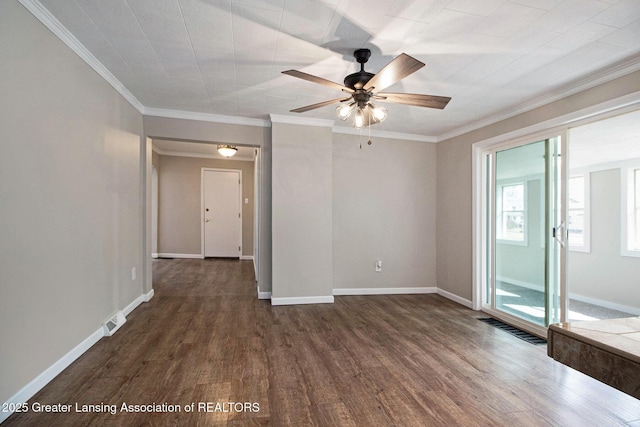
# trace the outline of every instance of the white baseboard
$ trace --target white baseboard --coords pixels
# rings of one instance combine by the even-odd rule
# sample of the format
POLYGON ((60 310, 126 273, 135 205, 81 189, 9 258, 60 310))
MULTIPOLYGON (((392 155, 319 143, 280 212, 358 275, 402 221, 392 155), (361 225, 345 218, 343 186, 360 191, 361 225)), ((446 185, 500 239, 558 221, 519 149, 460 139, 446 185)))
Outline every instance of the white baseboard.
POLYGON ((159 253, 158 256, 160 258, 170 258, 191 259, 204 259, 204 256, 201 254, 191 254, 169 253, 159 253))
POLYGON ((333 296, 376 295, 412 294, 422 294, 437 293, 437 287, 406 287, 404 288, 339 288, 333 289, 333 296))
MULTIPOLYGON (((6 401, 5 404, 14 404, 26 402, 44 387, 72 363, 88 350, 105 335, 104 328, 101 327, 40 374, 6 401)), ((153 297, 154 293, 153 289, 147 293, 139 296, 122 310, 125 317, 143 302, 147 302, 153 297)), ((14 412, 6 412, 0 411, 0 424, 14 412)), ((8 408, 13 405, 7 405, 8 408)))
POLYGON ((508 278, 499 276, 498 277, 497 275, 496 280, 511 284, 525 288, 537 291, 544 292, 544 287, 543 285, 535 284, 515 279, 508 278))
POLYGON ((309 304, 334 303, 334 299, 333 294, 329 296, 322 296, 300 297, 287 297, 277 298, 271 297, 271 305, 288 305, 309 304))
POLYGON ((473 305, 472 301, 468 300, 457 295, 449 292, 439 288, 437 290, 437 294, 464 306, 468 308, 473 309, 473 305))
MULTIPOLYGON (((569 298, 579 301, 610 309, 624 312, 640 316, 640 308, 620 304, 596 298, 585 296, 571 292, 569 292, 569 298)), ((544 287, 526 282, 502 277, 497 277, 497 280, 503 281, 511 284, 541 292, 544 292, 544 287)))
POLYGON ((159 254, 157 253, 152 253, 151 256, 154 260, 155 259, 159 258, 159 254))
POLYGON ((628 306, 595 298, 579 295, 569 292, 569 298, 579 301, 610 309, 632 314, 640 317, 640 308, 636 307, 628 306))
POLYGON ((263 300, 267 299, 271 299, 271 292, 258 292, 258 299, 263 300))
POLYGON ((255 258, 251 255, 242 255, 241 257, 240 255, 240 260, 249 260, 253 261, 254 259, 255 258))
MULTIPOLYGON (((5 402, 9 409, 13 406, 9 404, 16 404, 26 402, 58 375, 66 368, 96 343, 104 336, 104 329, 101 327, 70 351, 26 385, 19 391, 5 402)), ((0 424, 14 412, 9 412, 0 411, 0 424)))
POLYGON ((128 305, 122 310, 125 317, 127 316, 136 308, 141 304, 150 301, 154 295, 154 291, 152 288, 148 293, 142 294, 135 299, 128 305))

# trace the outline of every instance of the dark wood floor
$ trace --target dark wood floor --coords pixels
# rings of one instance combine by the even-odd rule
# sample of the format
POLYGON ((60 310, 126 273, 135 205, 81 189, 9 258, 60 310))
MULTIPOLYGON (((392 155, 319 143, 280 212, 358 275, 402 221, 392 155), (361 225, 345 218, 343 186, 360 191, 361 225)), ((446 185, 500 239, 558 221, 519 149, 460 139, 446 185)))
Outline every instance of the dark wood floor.
POLYGON ((436 295, 368 296, 337 297, 335 304, 272 307, 267 300, 257 301, 252 262, 228 260, 154 260, 154 298, 134 311, 116 335, 101 340, 33 398, 30 403, 116 405, 116 414, 91 412, 63 414, 15 414, 6 421, 6 426, 36 426, 243 425, 394 426, 480 425, 529 426, 541 425, 584 426, 640 425, 640 401, 547 358, 545 347, 530 344, 475 319, 482 315, 436 295), (128 413, 121 410, 122 403, 144 405, 152 404, 195 405, 195 412, 128 413), (216 412, 198 411, 198 405, 208 402, 216 412), (229 408, 229 402, 249 402, 241 407, 229 408))

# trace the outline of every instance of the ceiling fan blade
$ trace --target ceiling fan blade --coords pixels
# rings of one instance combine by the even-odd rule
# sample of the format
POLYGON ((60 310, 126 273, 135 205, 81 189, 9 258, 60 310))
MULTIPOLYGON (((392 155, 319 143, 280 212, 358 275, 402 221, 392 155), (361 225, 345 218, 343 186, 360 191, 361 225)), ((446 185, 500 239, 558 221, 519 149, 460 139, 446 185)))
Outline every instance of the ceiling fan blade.
POLYGON ((363 89, 368 90, 372 89, 376 92, 390 86, 398 81, 422 68, 425 64, 406 54, 402 53, 385 66, 372 78, 364 85, 363 89))
POLYGON ((323 78, 312 75, 296 70, 288 70, 286 71, 282 71, 282 73, 305 80, 343 91, 346 92, 351 93, 355 92, 353 90, 347 87, 331 81, 327 80, 323 78))
POLYGON ((389 102, 424 107, 440 109, 444 109, 451 99, 450 97, 444 97, 440 96, 416 94, 402 93, 396 93, 380 92, 372 96, 376 99, 385 102, 389 102))
POLYGON ((350 98, 338 98, 330 100, 302 107, 292 110, 289 111, 291 112, 295 112, 300 113, 308 111, 322 107, 328 105, 335 103, 346 101, 352 99, 350 98))

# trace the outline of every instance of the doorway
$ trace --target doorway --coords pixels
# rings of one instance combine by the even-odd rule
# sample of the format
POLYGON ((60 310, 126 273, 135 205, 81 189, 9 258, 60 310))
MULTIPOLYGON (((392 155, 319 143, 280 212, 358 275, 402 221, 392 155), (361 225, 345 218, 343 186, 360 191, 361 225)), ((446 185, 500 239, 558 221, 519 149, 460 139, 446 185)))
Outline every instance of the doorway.
POLYGON ((242 254, 242 170, 236 170, 202 168, 202 252, 205 257, 227 257, 240 258, 242 254))
POLYGON ((483 151, 483 170, 484 194, 482 201, 484 216, 483 232, 484 248, 482 308, 496 317, 539 335, 545 335, 548 324, 560 321, 563 312, 565 246, 567 230, 564 224, 563 201, 565 181, 563 176, 562 157, 565 139, 560 135, 553 135, 502 144, 483 151))

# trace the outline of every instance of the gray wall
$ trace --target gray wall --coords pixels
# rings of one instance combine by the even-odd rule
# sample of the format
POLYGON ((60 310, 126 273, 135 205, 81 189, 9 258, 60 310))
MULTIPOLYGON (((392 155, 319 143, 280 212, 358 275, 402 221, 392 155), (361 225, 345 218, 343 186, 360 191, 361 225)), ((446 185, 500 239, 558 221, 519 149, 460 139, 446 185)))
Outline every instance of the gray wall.
POLYGON ((273 275, 272 298, 309 297, 332 297, 332 132, 330 127, 293 125, 284 123, 272 123, 272 261, 273 275))
POLYGON ((520 129, 635 92, 640 90, 640 72, 635 72, 522 114, 441 142, 437 143, 437 163, 438 167, 437 186, 437 280, 439 288, 468 300, 472 300, 472 235, 472 144, 496 136, 520 129))
POLYGON ((201 168, 236 169, 242 170, 242 256, 253 256, 254 182, 254 167, 253 162, 243 161, 161 155, 159 159, 158 248, 158 253, 187 254, 201 254, 201 227, 202 223, 201 208, 201 168), (248 203, 244 204, 244 199, 248 199, 248 203))
POLYGON ((333 134, 333 288, 379 288, 436 287, 436 145, 431 143, 380 138, 374 137, 372 146, 364 144, 360 150, 359 137, 355 135, 333 134), (375 273, 375 260, 383 260, 383 272, 375 273))
POLYGON ((141 152, 142 116, 107 83, 16 1, 1 1, 0 6, 0 125, 3 140, 0 144, 0 324, 0 401, 4 402, 46 369, 100 328, 107 317, 126 306, 142 294, 143 247, 142 234, 143 200, 141 193, 141 152), (132 280, 132 267, 137 267, 137 280, 132 280))
POLYGON ((620 220, 621 216, 620 169, 611 169, 590 173, 591 207, 591 253, 569 252, 568 268, 569 272, 568 276, 570 293, 585 297, 607 301, 626 306, 640 308, 640 258, 621 256, 621 237, 620 220))
POLYGON ((144 130, 146 135, 152 138, 201 142, 215 141, 221 143, 260 147, 260 196, 260 203, 258 215, 259 229, 260 260, 258 267, 258 284, 260 292, 271 292, 271 212, 272 208, 271 201, 271 128, 260 126, 219 123, 215 122, 144 116, 144 130))

